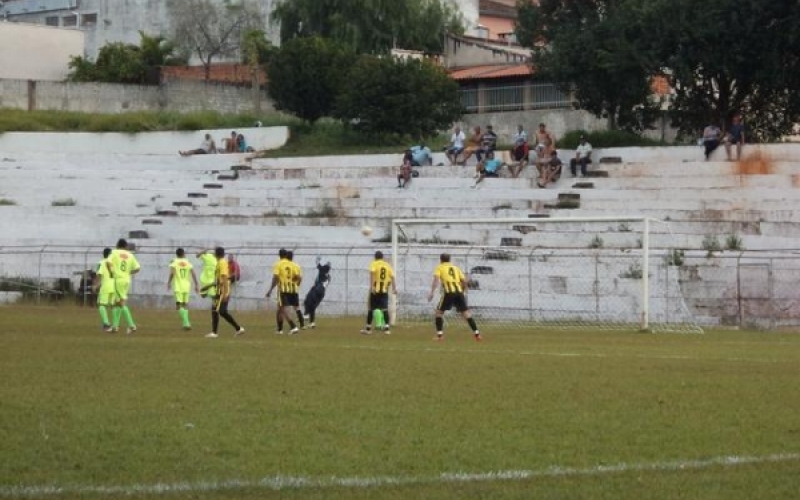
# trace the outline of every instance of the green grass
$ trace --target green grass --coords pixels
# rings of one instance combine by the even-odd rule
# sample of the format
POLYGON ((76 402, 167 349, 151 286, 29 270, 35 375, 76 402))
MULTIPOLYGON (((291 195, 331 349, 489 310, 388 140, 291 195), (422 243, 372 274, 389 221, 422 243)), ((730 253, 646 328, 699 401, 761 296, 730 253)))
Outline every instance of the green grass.
POLYGON ((3 368, 0 403, 0 498, 23 494, 12 487, 57 485, 65 489, 57 498, 280 498, 403 499, 407 498, 688 499, 795 499, 800 488, 798 457, 736 465, 708 462, 666 468, 669 462, 729 456, 761 457, 800 452, 800 429, 796 409, 800 407, 800 336, 780 333, 710 332, 704 335, 652 335, 624 332, 522 330, 494 332, 485 324, 485 342, 475 343, 461 322, 450 322, 445 343, 431 342, 431 326, 396 328, 392 335, 359 336, 360 319, 318 320, 319 328, 292 337, 273 335, 272 313, 235 314, 249 332, 235 339, 226 325, 219 340, 206 340, 207 312, 193 311, 195 332, 183 333, 175 312, 133 310, 141 330, 133 336, 100 333, 95 310, 64 307, 7 306, 0 309, 0 364, 3 368), (440 473, 533 470, 529 478, 447 482, 440 473), (276 476, 308 478, 319 483, 276 491, 258 481, 276 476), (403 478, 395 484, 339 487, 331 478, 403 478), (187 489, 166 494, 139 486, 183 485, 187 489), (598 470, 598 466, 628 464, 620 470, 598 470))
MULTIPOLYGON (((327 119, 323 119, 312 125, 304 124, 293 125, 291 129, 291 136, 286 145, 279 149, 261 152, 258 156, 266 158, 306 156, 345 155, 352 154, 377 154, 388 153, 402 155, 405 149, 417 143, 410 137, 394 135, 369 136, 347 128, 337 121, 327 119)), ((449 140, 444 136, 439 136, 430 139, 426 142, 433 151, 438 151, 449 140)))
POLYGON ((133 133, 153 131, 166 131, 250 127, 260 120, 263 126, 271 126, 297 124, 299 121, 287 115, 275 113, 263 116, 222 114, 214 111, 204 111, 184 114, 172 112, 137 112, 110 114, 99 114, 63 111, 29 111, 14 109, 0 109, 0 132, 22 131, 41 132, 45 131, 68 132, 80 131, 93 132, 120 132, 133 133))

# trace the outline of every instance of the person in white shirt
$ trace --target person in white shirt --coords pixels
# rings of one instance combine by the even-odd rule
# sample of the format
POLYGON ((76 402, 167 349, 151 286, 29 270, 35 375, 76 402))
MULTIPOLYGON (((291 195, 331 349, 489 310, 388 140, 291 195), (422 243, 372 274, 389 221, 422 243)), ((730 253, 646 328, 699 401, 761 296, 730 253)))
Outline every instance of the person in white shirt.
POLYGON ((189 156, 199 154, 210 154, 217 153, 216 145, 210 134, 205 134, 205 140, 201 143, 201 147, 197 149, 185 151, 179 151, 181 156, 189 156))
POLYGON ((458 156, 464 151, 464 145, 466 138, 465 134, 461 131, 460 127, 456 126, 450 140, 450 145, 446 149, 446 154, 452 165, 457 165, 458 156))
POLYGON ((592 149, 591 144, 587 142, 585 136, 581 135, 580 138, 580 143, 576 150, 576 156, 570 162, 570 168, 572 177, 576 176, 577 165, 580 165, 581 177, 585 177, 587 173, 587 165, 592 163, 591 157, 592 149))

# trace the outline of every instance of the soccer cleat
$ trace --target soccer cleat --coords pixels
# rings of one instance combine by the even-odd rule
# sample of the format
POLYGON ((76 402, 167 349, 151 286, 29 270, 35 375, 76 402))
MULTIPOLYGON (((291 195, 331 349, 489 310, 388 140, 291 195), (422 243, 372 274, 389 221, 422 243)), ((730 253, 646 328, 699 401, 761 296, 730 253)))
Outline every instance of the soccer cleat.
POLYGON ((207 334, 206 333, 205 338, 218 338, 218 334, 214 332, 211 332, 207 334))
POLYGON ((289 332, 289 335, 293 335, 299 333, 299 328, 295 327, 296 328, 292 328, 289 332))
POLYGON ((372 333, 371 328, 367 327, 367 328, 362 329, 361 328, 360 333, 365 335, 369 335, 372 333))
POLYGON ((182 328, 182 330, 186 331, 190 331, 192 329, 191 325, 184 325, 182 328))
POLYGON ((436 337, 434 337, 434 340, 439 341, 443 341, 443 332, 437 332, 436 337))
POLYGON ((111 325, 102 325, 104 326, 102 328, 104 332, 109 333, 114 333, 114 330, 111 325))
POLYGON ((388 324, 384 326, 383 329, 384 334, 388 335, 391 334, 390 327, 388 324))
POLYGON ((276 330, 275 333, 277 335, 282 335, 285 333, 281 330, 276 330))
POLYGON ((477 341, 482 341, 482 339, 481 335, 479 331, 476 331, 474 334, 474 339, 477 341))
POLYGON ((242 327, 241 327, 236 331, 235 336, 239 336, 245 333, 245 329, 242 327))
POLYGON ((316 326, 314 322, 313 322, 309 324, 309 328, 314 329, 316 328, 316 326))
POLYGON ((126 334, 130 334, 129 335, 134 333, 137 331, 137 327, 135 326, 130 326, 132 327, 128 327, 126 331, 126 334))

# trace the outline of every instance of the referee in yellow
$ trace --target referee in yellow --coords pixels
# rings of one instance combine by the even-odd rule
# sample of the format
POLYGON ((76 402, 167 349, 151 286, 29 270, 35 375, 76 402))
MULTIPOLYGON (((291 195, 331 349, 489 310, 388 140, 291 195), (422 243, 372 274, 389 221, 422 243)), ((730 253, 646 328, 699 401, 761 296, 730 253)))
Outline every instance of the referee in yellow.
POLYGON ((432 300, 436 289, 441 286, 442 291, 440 300, 435 311, 436 340, 443 340, 443 314, 454 307, 464 318, 473 332, 476 341, 482 341, 480 333, 468 307, 466 298, 467 282, 462 270, 451 263, 449 254, 443 252, 440 256, 440 262, 434 271, 430 292, 428 296, 428 301, 432 300))

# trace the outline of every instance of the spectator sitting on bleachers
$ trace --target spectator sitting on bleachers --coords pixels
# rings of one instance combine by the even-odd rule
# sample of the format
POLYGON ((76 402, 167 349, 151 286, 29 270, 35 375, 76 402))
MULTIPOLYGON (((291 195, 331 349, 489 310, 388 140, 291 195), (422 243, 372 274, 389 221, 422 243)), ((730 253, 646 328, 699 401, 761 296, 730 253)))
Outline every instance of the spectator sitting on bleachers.
POLYGON ((217 153, 216 145, 210 134, 205 134, 205 140, 201 144, 200 148, 191 150, 183 151, 179 151, 180 156, 189 156, 199 154, 210 154, 217 153))
POLYGON ((552 151, 555 149, 555 139, 551 133, 547 131, 545 123, 540 123, 539 128, 536 134, 537 140, 536 150, 537 156, 537 163, 541 160, 547 161, 551 156, 552 151))
POLYGON ((410 149, 405 152, 400 170, 400 172, 397 177, 398 183, 397 188, 403 188, 407 186, 410 181, 412 177, 412 170, 413 156, 410 149))
POLYGON ((409 148, 412 156, 412 166, 416 166, 419 167, 427 165, 430 166, 433 164, 432 153, 430 149, 423 142, 418 145, 409 148))
POLYGON ((522 125, 519 125, 517 133, 513 136, 513 145, 511 151, 511 158, 514 163, 509 166, 510 171, 513 178, 517 178, 520 174, 528 162, 529 147, 526 133, 522 125))
POLYGON ((537 169, 539 173, 539 177, 537 180, 537 185, 541 188, 545 188, 548 183, 559 181, 562 171, 562 163, 557 154, 557 150, 553 150, 549 161, 545 162, 537 162, 537 169))
POLYGON ((505 164, 500 160, 495 158, 493 153, 489 153, 485 159, 476 165, 477 176, 476 174, 477 179, 473 188, 477 186, 484 178, 489 177, 498 178, 500 170, 505 164))
POLYGON ((492 125, 487 125, 486 131, 481 138, 481 145, 476 155, 479 162, 483 159, 484 155, 488 158, 490 154, 493 156, 496 149, 498 135, 493 130, 492 125))
POLYGON ((450 144, 445 149, 447 158, 449 159, 452 165, 456 165, 458 161, 458 157, 464 150, 464 143, 466 139, 465 134, 461 130, 459 126, 456 126, 451 137, 450 144))
MULTIPOLYGON (((467 143, 462 160, 460 164, 465 166, 467 162, 472 155, 477 153, 481 147, 483 135, 480 126, 474 126, 473 133, 470 137, 467 143)), ((479 160, 480 163, 480 157, 479 160)))
POLYGON ((236 148, 237 152, 242 152, 240 153, 249 152, 254 152, 255 150, 247 145, 245 138, 242 134, 238 134, 236 138, 236 148))
POLYGON ((230 137, 222 139, 223 148, 220 152, 228 153, 232 153, 236 152, 237 148, 237 132, 232 130, 230 137))
POLYGON ((581 134, 580 138, 580 142, 576 150, 576 157, 570 160, 570 168, 572 177, 576 177, 577 169, 577 165, 580 165, 580 173, 581 177, 585 177, 587 174, 587 168, 588 164, 592 163, 591 155, 592 151, 592 147, 590 143, 587 142, 585 136, 581 134))

